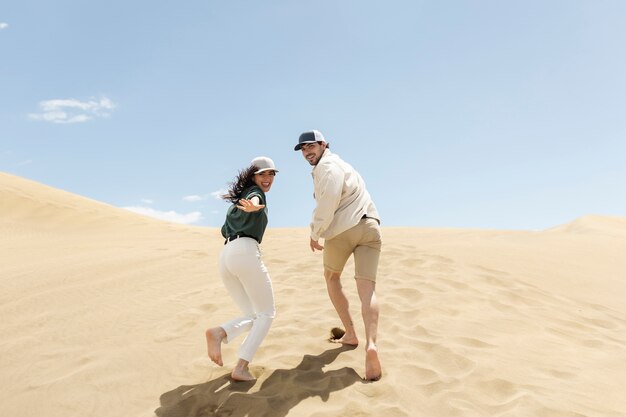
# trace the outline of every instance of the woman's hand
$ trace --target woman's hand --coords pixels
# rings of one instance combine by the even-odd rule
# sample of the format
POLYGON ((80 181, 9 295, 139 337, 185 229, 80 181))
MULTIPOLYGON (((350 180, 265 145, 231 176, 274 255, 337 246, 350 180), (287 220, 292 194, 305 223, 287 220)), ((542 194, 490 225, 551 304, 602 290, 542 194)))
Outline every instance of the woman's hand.
POLYGON ((237 208, 245 212, 255 212, 261 210, 265 207, 265 205, 259 204, 258 205, 259 201, 256 197, 252 197, 254 198, 250 200, 244 199, 240 199, 237 208))

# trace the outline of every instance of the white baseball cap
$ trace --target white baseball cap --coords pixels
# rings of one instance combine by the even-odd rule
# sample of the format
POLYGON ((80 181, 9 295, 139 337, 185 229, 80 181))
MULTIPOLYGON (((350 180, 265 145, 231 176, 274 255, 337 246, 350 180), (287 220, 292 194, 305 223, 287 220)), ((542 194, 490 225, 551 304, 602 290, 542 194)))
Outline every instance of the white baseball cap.
POLYGON ((303 144, 315 143, 318 142, 326 142, 325 138, 320 131, 316 130, 312 130, 303 133, 300 135, 298 144, 294 148, 295 151, 299 151, 303 144))
POLYGON ((251 164, 259 169, 253 173, 257 174, 261 173, 265 171, 272 170, 278 172, 272 159, 268 157, 262 156, 258 156, 252 160, 251 164))

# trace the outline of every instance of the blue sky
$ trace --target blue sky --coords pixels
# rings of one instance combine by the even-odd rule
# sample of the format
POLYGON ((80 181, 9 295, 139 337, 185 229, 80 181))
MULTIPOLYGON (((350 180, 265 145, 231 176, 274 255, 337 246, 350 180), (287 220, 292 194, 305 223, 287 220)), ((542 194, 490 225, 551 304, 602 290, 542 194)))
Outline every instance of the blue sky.
POLYGON ((558 1, 315 1, 202 1, 168 2, 111 0, 104 2, 23 0, 3 3, 0 8, 0 170, 120 207, 134 207, 179 221, 204 226, 221 226, 227 205, 213 197, 256 155, 272 156, 281 172, 268 196, 271 228, 307 226, 313 206, 310 167, 293 147, 302 130, 321 129, 335 152, 361 172, 387 226, 462 227, 501 229, 544 229, 586 214, 626 215, 626 3, 620 0, 558 1))

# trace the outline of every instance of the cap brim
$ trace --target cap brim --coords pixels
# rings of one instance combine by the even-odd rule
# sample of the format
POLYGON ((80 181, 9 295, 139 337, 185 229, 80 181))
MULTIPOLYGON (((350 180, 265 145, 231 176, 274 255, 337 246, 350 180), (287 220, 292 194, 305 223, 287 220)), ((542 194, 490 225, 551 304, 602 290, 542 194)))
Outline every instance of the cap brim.
POLYGON ((277 169, 273 168, 265 168, 258 170, 254 172, 254 174, 258 174, 266 171, 270 171, 279 172, 277 169))
POLYGON ((297 151, 301 149, 302 145, 306 144, 317 143, 317 141, 305 141, 307 142, 302 142, 298 144, 294 147, 294 151, 297 151))

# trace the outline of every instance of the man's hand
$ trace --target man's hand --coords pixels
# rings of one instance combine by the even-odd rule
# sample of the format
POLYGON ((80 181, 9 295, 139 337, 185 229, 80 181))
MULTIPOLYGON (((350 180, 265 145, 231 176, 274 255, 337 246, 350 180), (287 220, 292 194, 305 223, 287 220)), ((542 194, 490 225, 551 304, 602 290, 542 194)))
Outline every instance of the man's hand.
POLYGON ((316 249, 320 251, 321 251, 324 249, 322 245, 319 244, 317 240, 313 240, 311 237, 310 242, 310 246, 312 251, 315 252, 316 249))
POLYGON ((260 210, 264 208, 265 206, 266 205, 258 204, 258 199, 256 199, 256 197, 251 200, 244 199, 240 199, 237 208, 245 212, 255 212, 260 210))

